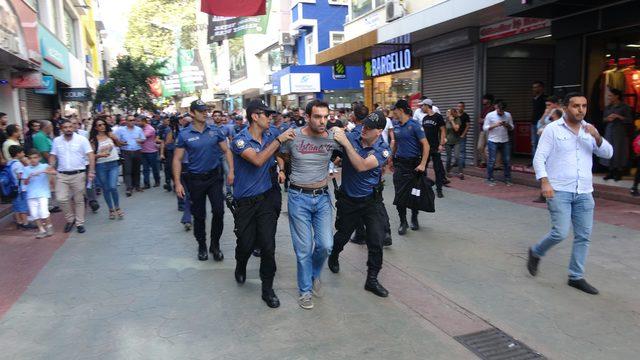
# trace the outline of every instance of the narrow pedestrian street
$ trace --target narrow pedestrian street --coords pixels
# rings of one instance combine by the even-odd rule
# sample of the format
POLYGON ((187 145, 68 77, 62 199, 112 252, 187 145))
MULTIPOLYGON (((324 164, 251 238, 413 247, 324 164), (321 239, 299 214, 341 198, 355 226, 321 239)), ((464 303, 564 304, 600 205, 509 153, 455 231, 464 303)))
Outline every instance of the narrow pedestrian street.
POLYGON ((393 231, 393 246, 385 250, 381 281, 392 295, 384 300, 364 291, 366 247, 349 243, 342 256, 340 274, 323 273, 323 295, 310 312, 297 306, 296 263, 291 244, 285 206, 278 225, 276 257, 278 269, 274 288, 282 303, 280 309, 268 309, 261 300, 257 260, 250 260, 246 283, 239 287, 234 280, 234 242, 232 216, 226 211, 222 248, 226 258, 222 263, 197 261, 195 240, 180 224, 174 195, 157 188, 124 199, 125 220, 108 220, 104 209, 87 216, 87 233, 36 240, 17 235, 5 217, 3 222, 0 252, 12 251, 2 268, 21 269, 24 276, 1 274, 0 282, 7 291, 0 298, 0 359, 398 359, 471 359, 478 358, 454 337, 496 327, 550 359, 633 359, 640 350, 640 256, 636 250, 640 233, 637 206, 610 206, 609 202, 597 199, 596 217, 586 276, 602 293, 591 297, 565 285, 571 243, 567 240, 542 260, 539 275, 533 279, 525 269, 526 249, 548 230, 548 211, 532 202, 537 189, 516 185, 509 189, 512 197, 505 196, 505 186, 485 187, 480 179, 468 176, 466 181, 455 181, 436 204, 436 214, 420 213, 421 229, 400 237, 395 232, 399 221, 391 204, 392 189, 387 185, 385 197, 393 231))

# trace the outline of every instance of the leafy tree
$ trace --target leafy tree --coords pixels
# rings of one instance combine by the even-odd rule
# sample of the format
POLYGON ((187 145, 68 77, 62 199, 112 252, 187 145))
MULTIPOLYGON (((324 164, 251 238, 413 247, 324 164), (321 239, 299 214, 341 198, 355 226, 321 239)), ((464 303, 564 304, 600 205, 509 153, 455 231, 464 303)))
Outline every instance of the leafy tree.
POLYGON ((155 109, 153 102, 154 97, 151 92, 149 85, 150 79, 154 77, 162 77, 161 69, 165 66, 165 62, 160 62, 148 63, 139 57, 123 56, 117 59, 117 65, 111 70, 108 82, 99 86, 96 95, 95 104, 101 103, 108 107, 115 106, 126 111, 134 111, 140 108, 149 109, 155 109))

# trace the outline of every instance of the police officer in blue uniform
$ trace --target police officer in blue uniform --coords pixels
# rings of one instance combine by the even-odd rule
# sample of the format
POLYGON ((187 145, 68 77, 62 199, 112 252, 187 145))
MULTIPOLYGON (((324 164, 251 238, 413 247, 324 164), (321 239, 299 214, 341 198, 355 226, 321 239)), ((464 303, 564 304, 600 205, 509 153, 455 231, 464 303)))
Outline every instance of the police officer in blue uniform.
POLYGON ((182 163, 185 152, 189 158, 187 173, 183 174, 190 197, 191 210, 194 221, 194 235, 198 244, 198 259, 204 261, 208 259, 206 240, 205 222, 206 218, 206 199, 209 198, 212 210, 211 240, 210 249, 215 261, 222 261, 224 256, 220 248, 220 240, 223 230, 224 202, 222 189, 224 180, 223 169, 220 157, 224 154, 230 166, 227 183, 233 183, 233 157, 227 145, 225 136, 216 128, 207 125, 205 120, 207 105, 199 99, 190 104, 190 112, 193 119, 192 124, 181 130, 177 139, 173 162, 173 174, 176 194, 183 199, 185 192, 181 179, 182 163))
MULTIPOLYGON (((262 283, 262 298, 269 307, 276 308, 281 304, 273 289, 273 282, 276 270, 275 257, 275 237, 280 205, 280 198, 273 195, 273 187, 271 171, 274 161, 274 156, 282 143, 294 137, 294 130, 288 130, 281 134, 270 123, 270 115, 276 112, 269 108, 260 100, 251 100, 246 110, 249 126, 236 135, 231 144, 236 175, 233 188, 235 233, 237 238, 235 280, 242 285, 246 280, 246 266, 254 248, 259 248, 261 252, 260 276, 262 283)), ((280 180, 284 181, 284 174, 280 174, 280 180)))
MULTIPOLYGON (((392 150, 394 171, 393 180, 396 196, 406 183, 413 181, 416 172, 425 172, 430 148, 423 129, 422 124, 412 118, 413 113, 407 101, 402 99, 397 101, 394 107, 394 114, 398 122, 394 127, 395 144, 392 150)), ((397 206, 400 219, 400 225, 398 231, 398 235, 405 235, 407 231, 408 226, 405 207, 397 206)), ((412 209, 411 226, 412 230, 419 230, 418 215, 418 211, 412 209)))
POLYGON ((343 147, 342 174, 342 184, 336 194, 337 201, 336 205, 337 211, 335 226, 337 231, 334 236, 334 243, 332 252, 328 260, 328 266, 333 273, 339 273, 339 255, 349 240, 350 235, 358 223, 364 223, 366 230, 366 242, 368 250, 368 267, 367 278, 364 288, 378 296, 383 297, 388 296, 388 291, 377 281, 377 276, 382 266, 385 214, 381 183, 382 169, 391 153, 389 147, 380 136, 386 125, 386 118, 381 111, 375 111, 367 116, 364 121, 362 131, 360 135, 352 133, 345 134, 342 129, 335 129, 335 140, 343 147))

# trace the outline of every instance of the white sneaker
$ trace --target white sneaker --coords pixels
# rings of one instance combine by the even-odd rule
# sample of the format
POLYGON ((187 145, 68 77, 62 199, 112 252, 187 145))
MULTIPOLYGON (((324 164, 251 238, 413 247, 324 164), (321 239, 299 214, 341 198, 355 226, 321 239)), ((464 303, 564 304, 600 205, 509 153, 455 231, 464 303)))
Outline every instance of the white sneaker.
POLYGON ((314 306, 312 299, 312 295, 309 293, 305 294, 304 294, 299 297, 298 302, 299 306, 304 309, 312 309, 314 306))
POLYGON ((48 225, 46 228, 46 236, 48 237, 54 235, 54 230, 52 225, 48 225))
POLYGON ((313 282, 312 291, 312 295, 318 298, 321 298, 322 296, 322 287, 321 280, 319 279, 314 279, 313 282))

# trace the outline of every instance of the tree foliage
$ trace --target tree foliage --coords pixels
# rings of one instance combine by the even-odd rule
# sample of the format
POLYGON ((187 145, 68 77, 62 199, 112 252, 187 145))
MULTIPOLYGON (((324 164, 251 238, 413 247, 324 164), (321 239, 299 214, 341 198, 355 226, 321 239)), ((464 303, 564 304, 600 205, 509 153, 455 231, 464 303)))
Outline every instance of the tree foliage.
POLYGON ((131 56, 138 57, 150 61, 167 58, 172 55, 176 47, 176 36, 179 35, 180 47, 187 49, 196 48, 196 39, 194 30, 196 18, 196 5, 195 0, 137 0, 133 7, 129 17, 128 31, 125 38, 125 48, 131 56))
POLYGON ((166 62, 160 62, 148 63, 139 57, 123 56, 117 59, 117 64, 110 72, 109 77, 109 81, 99 86, 96 95, 95 104, 101 103, 105 106, 109 107, 114 106, 126 111, 134 111, 140 108, 149 109, 154 109, 153 98, 149 85, 149 79, 155 77, 162 77, 161 70, 164 66, 166 62))

